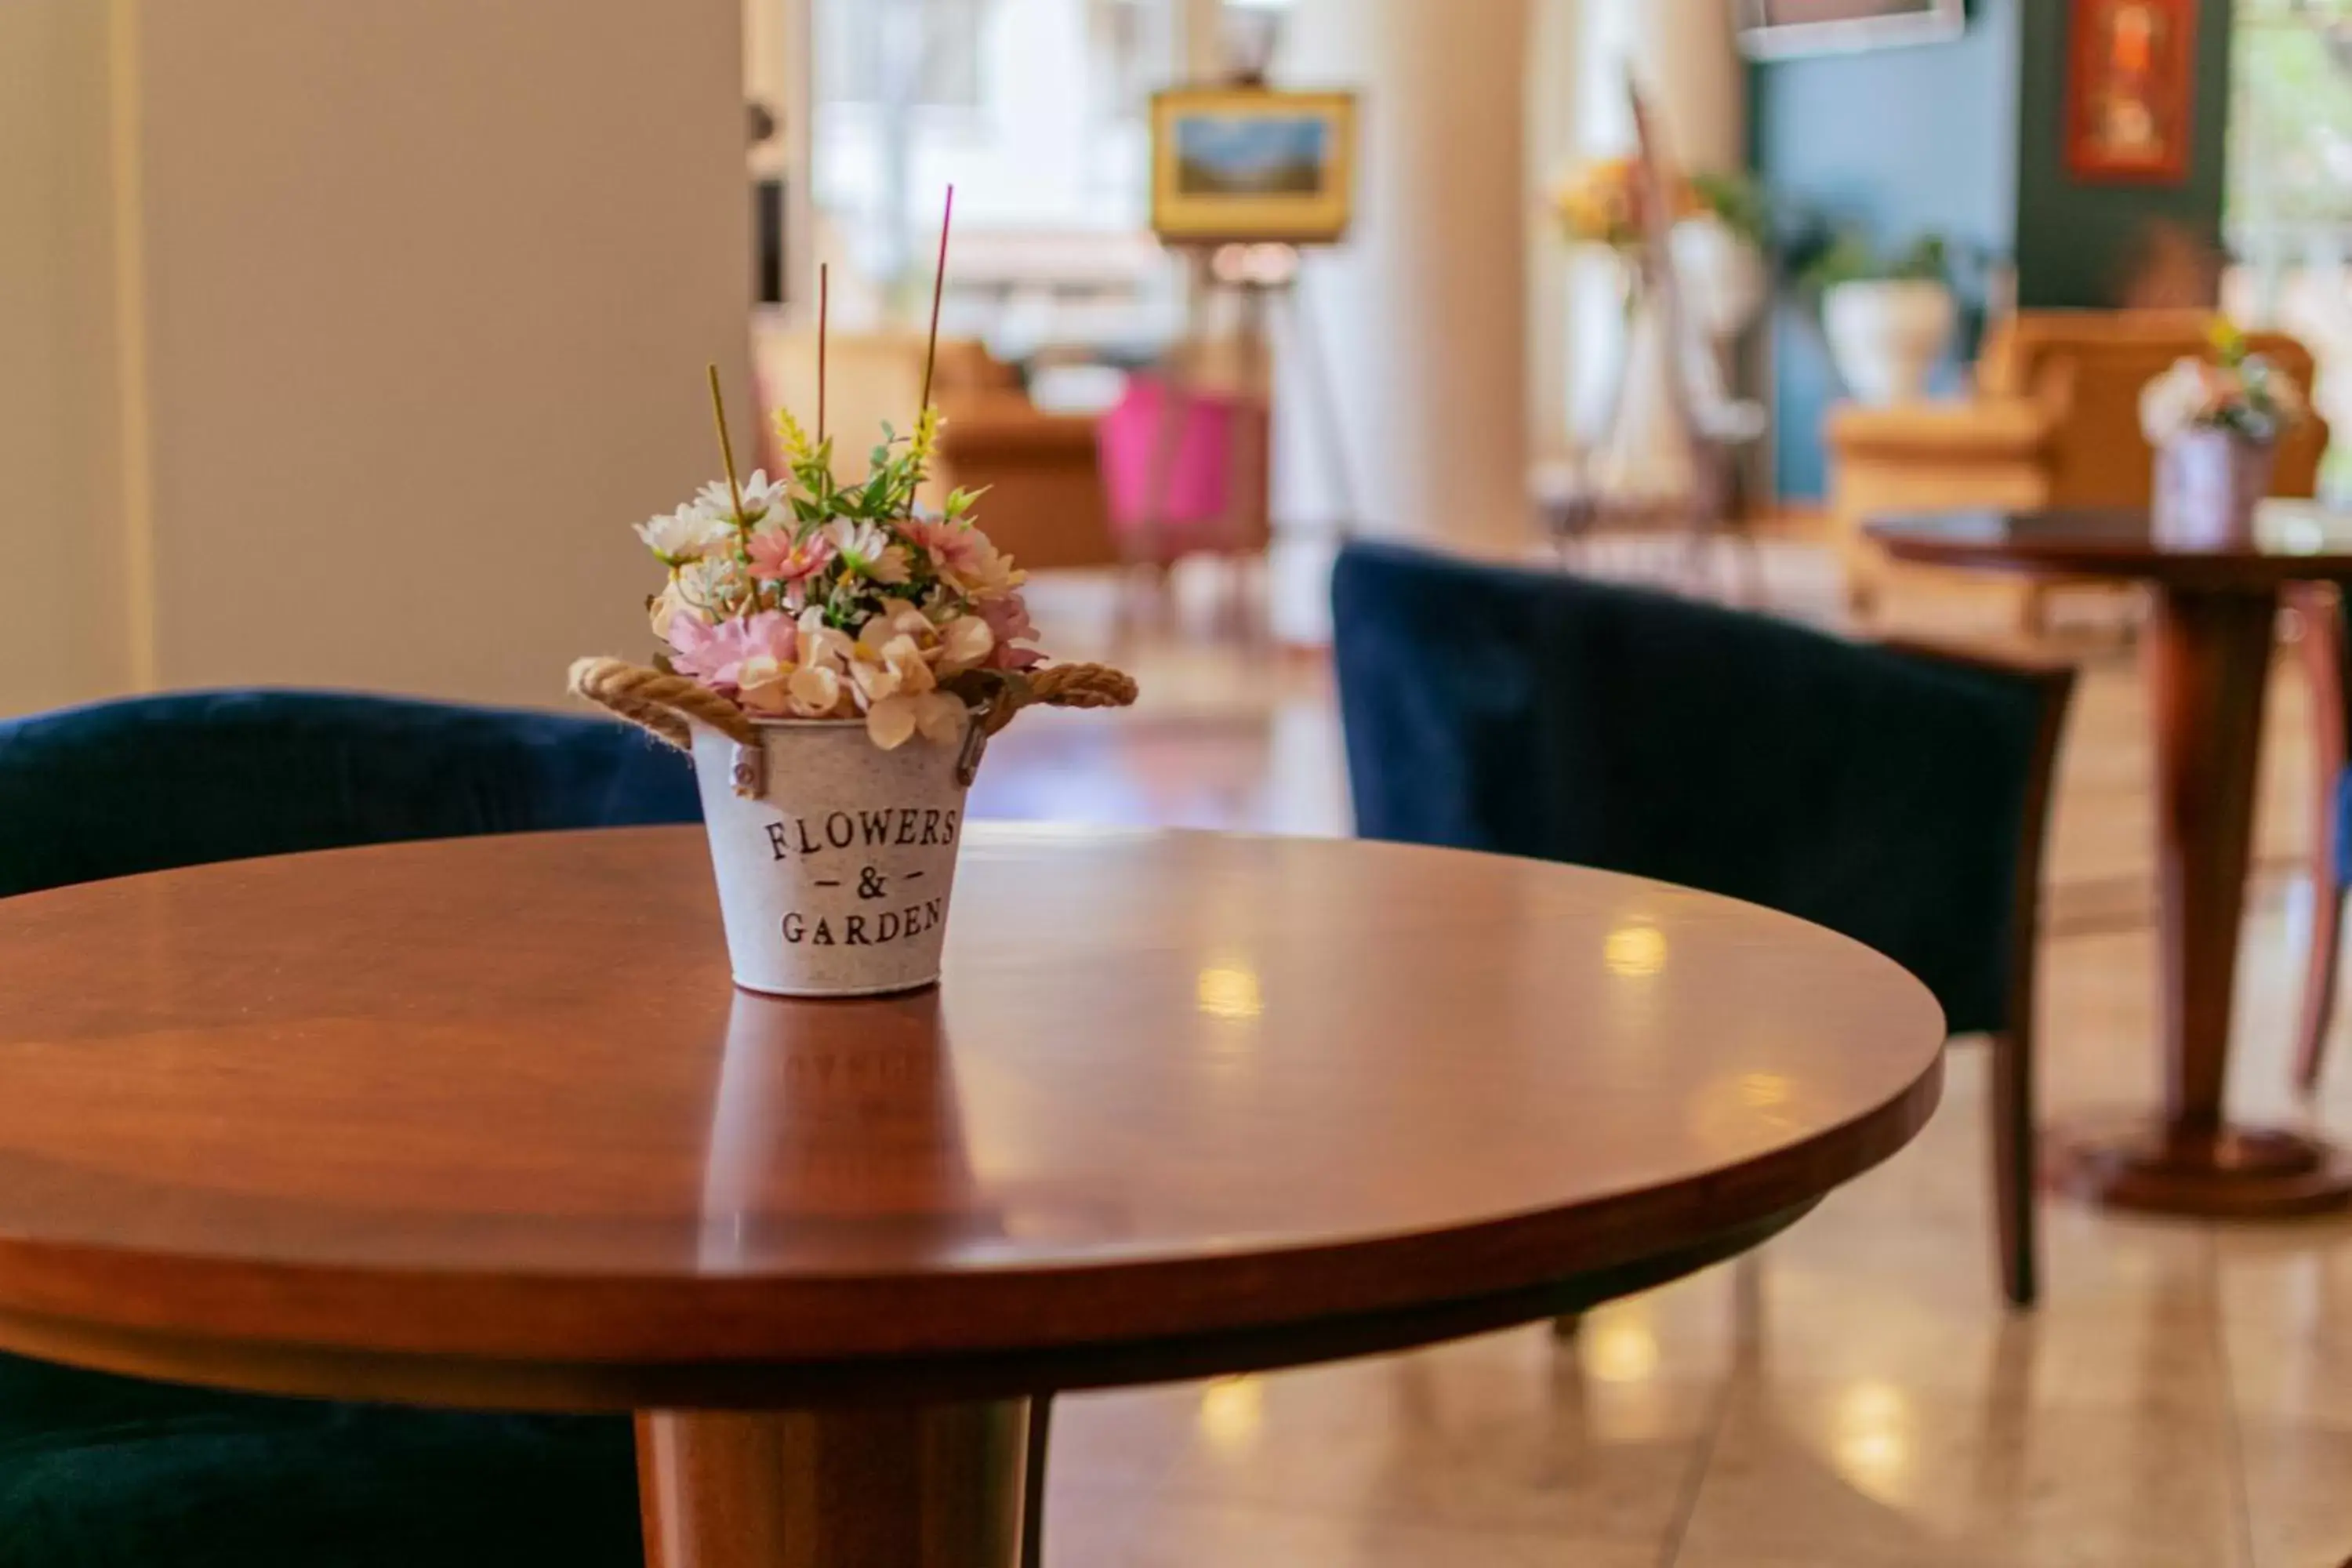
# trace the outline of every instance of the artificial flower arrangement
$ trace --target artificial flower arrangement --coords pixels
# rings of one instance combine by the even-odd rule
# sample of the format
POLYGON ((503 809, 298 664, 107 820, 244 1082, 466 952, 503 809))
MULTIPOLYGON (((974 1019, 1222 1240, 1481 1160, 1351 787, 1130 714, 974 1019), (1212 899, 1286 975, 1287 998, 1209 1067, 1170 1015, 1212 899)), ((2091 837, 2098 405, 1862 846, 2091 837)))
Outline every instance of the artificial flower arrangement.
POLYGON ((862 720, 874 744, 891 751, 917 735, 941 742, 961 738, 967 712, 1020 698, 1014 683, 1043 661, 1021 589, 1025 576, 974 522, 975 492, 956 489, 935 516, 917 505, 943 421, 936 408, 925 408, 907 437, 884 426, 864 480, 844 486, 833 479, 834 439, 811 437, 788 410, 775 416, 789 467, 778 480, 757 469, 744 481, 715 480, 678 509, 636 525, 636 532, 669 576, 649 606, 653 633, 667 645, 661 665, 733 701, 754 719, 862 720))
POLYGON ((2298 384, 2265 356, 2251 351, 2242 333, 2227 319, 2217 319, 2210 334, 2215 358, 2182 357, 2143 388, 2138 405, 2143 432, 2151 445, 2159 447, 2191 430, 2219 430, 2252 445, 2267 447, 2305 416, 2307 405, 2298 384))
POLYGON ((2214 360, 2183 357, 2143 387, 2138 406, 2143 431, 2155 451, 2152 516, 2156 531, 2177 542, 2229 545, 2250 535, 2261 501, 2270 491, 2278 437, 2307 412, 2303 392, 2294 379, 2264 356, 2252 352, 2242 334, 2227 320, 2218 318, 2211 331, 2214 360))
POLYGON ((786 472, 738 475, 715 366, 709 374, 724 478, 635 530, 667 575, 647 607, 660 651, 648 666, 614 658, 580 659, 571 669, 571 689, 692 754, 735 983, 751 991, 797 996, 856 996, 910 989, 937 981, 967 792, 989 738, 1030 704, 1094 709, 1132 703, 1136 683, 1106 666, 1044 663, 1022 591, 1025 575, 976 525, 977 493, 957 489, 935 512, 919 504, 943 423, 929 398, 940 293, 935 281, 931 338, 917 417, 905 437, 885 426, 862 476, 838 483, 824 414, 824 283, 820 272, 817 426, 814 437, 788 412, 776 415, 786 472))

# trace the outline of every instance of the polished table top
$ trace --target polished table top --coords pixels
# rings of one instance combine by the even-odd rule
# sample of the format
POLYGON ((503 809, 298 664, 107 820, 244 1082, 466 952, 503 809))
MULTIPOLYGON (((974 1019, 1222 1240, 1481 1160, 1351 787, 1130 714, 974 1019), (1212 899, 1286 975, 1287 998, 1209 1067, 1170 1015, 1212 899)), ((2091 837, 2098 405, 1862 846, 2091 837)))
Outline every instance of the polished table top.
POLYGON ((1865 531, 1895 560, 2053 574, 2131 577, 2211 587, 2266 587, 2290 582, 2352 576, 2352 515, 2305 502, 2273 501, 2260 509, 2251 537, 2225 539, 2190 535, 2159 527, 2147 509, 2082 509, 2028 511, 1978 511, 1878 520, 1867 523, 1865 531))
MULTIPOLYGON (((235 862, 0 901, 0 1344, 121 1369, 301 1391, 587 1408, 804 1390, 915 1357, 932 1380, 1055 1386, 1307 1357, 1304 1348, 1173 1354, 1181 1342, 1428 1310, 1687 1251, 1734 1251, 1904 1143, 1937 1101, 1943 1026, 1928 994, 1891 963, 1837 935, 1748 905, 1612 874, 1464 853, 1338 841, 989 826, 964 849, 942 988, 883 1003, 761 999, 730 986, 704 841, 694 827, 484 838, 235 862)), ((1382 1331, 1397 1342, 1441 1336, 1436 1321, 1382 1331)))

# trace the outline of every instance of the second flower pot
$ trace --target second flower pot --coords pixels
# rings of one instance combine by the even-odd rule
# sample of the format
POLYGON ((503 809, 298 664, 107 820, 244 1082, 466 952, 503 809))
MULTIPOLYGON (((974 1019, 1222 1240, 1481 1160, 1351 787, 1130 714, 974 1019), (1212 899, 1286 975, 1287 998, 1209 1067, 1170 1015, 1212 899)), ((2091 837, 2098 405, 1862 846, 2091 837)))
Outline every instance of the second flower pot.
POLYGON ((2275 444, 2257 442, 2226 429, 2199 426, 2180 431, 2163 443, 2155 453, 2153 518, 2158 534, 2171 543, 2199 547, 2226 547, 2250 541, 2261 500, 2269 493, 2275 459, 2275 444))

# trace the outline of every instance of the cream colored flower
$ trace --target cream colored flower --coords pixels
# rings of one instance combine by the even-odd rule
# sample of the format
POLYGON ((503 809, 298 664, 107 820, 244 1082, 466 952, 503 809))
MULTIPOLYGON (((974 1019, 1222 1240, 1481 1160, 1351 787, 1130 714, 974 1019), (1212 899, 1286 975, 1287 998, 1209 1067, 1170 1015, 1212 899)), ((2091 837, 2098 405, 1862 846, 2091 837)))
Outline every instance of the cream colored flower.
POLYGON ((677 580, 674 575, 659 593, 652 597, 647 605, 650 627, 656 638, 665 642, 668 641, 671 625, 678 615, 694 613, 683 601, 677 580))
POLYGON ((813 719, 838 718, 850 697, 849 688, 836 669, 803 663, 792 676, 789 684, 790 704, 796 716, 813 719))
POLYGON ((857 645, 869 652, 877 652, 893 638, 900 637, 909 637, 921 644, 934 635, 935 627, 921 608, 907 601, 884 600, 884 608, 878 611, 859 628, 857 645))
POLYGON ((791 710, 790 683, 796 668, 791 662, 762 654, 745 658, 739 668, 737 700, 746 710, 773 716, 782 716, 791 710))
POLYGON ((893 695, 920 695, 936 688, 936 678, 919 644, 911 636, 898 633, 877 646, 868 645, 862 637, 850 669, 861 698, 869 706, 893 695))
POLYGON ((919 731, 927 740, 943 743, 954 741, 961 732, 966 710, 963 701, 950 692, 931 691, 919 694, 898 693, 876 701, 867 713, 867 731, 874 743, 885 750, 894 750, 919 731))
POLYGON ((845 670, 856 645, 847 635, 825 624, 824 608, 813 605, 801 612, 797 624, 801 660, 804 665, 841 672, 845 670))
POLYGON ((966 615, 958 616, 940 628, 935 667, 940 674, 950 676, 981 667, 988 658, 995 646, 994 634, 986 621, 978 616, 966 615))

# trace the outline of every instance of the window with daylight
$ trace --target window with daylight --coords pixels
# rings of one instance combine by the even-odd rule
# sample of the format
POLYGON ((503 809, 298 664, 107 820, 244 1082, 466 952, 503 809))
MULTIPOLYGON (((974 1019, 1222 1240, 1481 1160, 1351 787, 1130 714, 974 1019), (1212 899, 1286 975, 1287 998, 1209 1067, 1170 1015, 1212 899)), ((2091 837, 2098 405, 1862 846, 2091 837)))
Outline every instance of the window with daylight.
POLYGON ((2233 26, 2227 215, 2233 247, 2242 256, 2255 257, 2321 239, 2335 246, 2352 231, 2352 0, 2237 0, 2233 26))
POLYGON ((852 235, 875 277, 891 278, 916 259, 915 237, 933 230, 941 188, 955 184, 959 231, 1131 232, 1144 226, 1148 204, 1147 100, 1178 68, 1176 0, 817 0, 814 15, 815 105, 814 189, 817 203, 852 235))

